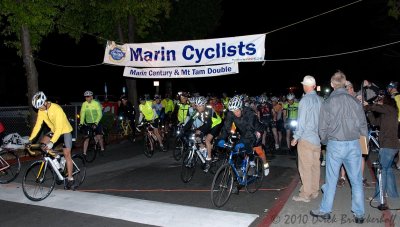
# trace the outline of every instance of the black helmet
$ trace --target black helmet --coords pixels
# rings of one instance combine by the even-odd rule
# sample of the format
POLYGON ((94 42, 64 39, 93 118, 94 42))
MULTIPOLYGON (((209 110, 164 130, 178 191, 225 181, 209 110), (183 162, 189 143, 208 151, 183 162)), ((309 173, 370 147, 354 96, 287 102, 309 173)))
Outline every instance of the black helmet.
POLYGON ((127 96, 125 95, 121 95, 120 100, 128 100, 127 96))

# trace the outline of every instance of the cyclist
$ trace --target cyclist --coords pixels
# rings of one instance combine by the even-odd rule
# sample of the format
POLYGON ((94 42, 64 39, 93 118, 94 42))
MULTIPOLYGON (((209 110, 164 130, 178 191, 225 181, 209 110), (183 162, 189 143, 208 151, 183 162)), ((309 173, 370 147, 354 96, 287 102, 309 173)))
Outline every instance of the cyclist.
POLYGON ((275 142, 275 148, 279 150, 280 146, 282 138, 282 131, 284 130, 283 115, 283 106, 282 104, 276 96, 272 96, 274 97, 271 97, 272 107, 272 124, 271 124, 275 142))
POLYGON ((218 136, 222 125, 221 122, 222 122, 221 118, 215 111, 211 106, 207 105, 207 99, 201 96, 193 100, 196 106, 197 112, 191 116, 189 120, 185 125, 184 130, 186 130, 194 124, 192 123, 197 121, 195 120, 200 120, 202 124, 194 126, 197 134, 202 133, 206 136, 205 141, 207 152, 206 163, 204 171, 208 172, 212 158, 212 154, 211 153, 212 149, 212 145, 211 143, 214 137, 218 136))
POLYGON ((255 150, 262 160, 264 164, 264 174, 267 175, 269 174, 268 164, 266 160, 265 154, 260 145, 258 144, 261 138, 263 131, 265 130, 264 127, 258 119, 256 114, 253 110, 248 107, 243 106, 243 102, 240 96, 234 96, 229 102, 228 106, 229 110, 225 119, 224 124, 221 131, 220 140, 218 143, 220 146, 225 143, 224 139, 227 138, 228 134, 231 130, 232 123, 234 123, 236 129, 239 133, 241 135, 239 143, 242 143, 247 154, 249 154, 249 160, 253 162, 254 158, 251 151, 255 150))
POLYGON ((184 124, 186 118, 188 114, 189 108, 190 106, 188 100, 189 96, 188 93, 184 92, 182 92, 179 97, 179 104, 178 102, 175 108, 175 113, 177 117, 177 123, 180 124, 184 124))
POLYGON ((268 130, 269 132, 271 128, 272 114, 272 106, 268 103, 267 102, 267 97, 265 96, 260 96, 259 101, 260 105, 258 105, 257 110, 257 114, 259 118, 260 121, 264 124, 265 128, 265 130, 263 134, 262 143, 265 150, 266 136, 268 130))
POLYGON ((142 125, 143 118, 144 119, 150 123, 153 129, 153 131, 156 136, 160 146, 161 151, 166 151, 163 145, 162 139, 158 129, 159 125, 159 119, 152 101, 149 96, 144 96, 146 97, 141 97, 139 98, 140 102, 139 108, 140 112, 139 121, 139 125, 142 125))
POLYGON ((63 152, 66 162, 68 177, 67 181, 64 186, 65 189, 71 189, 75 190, 77 186, 75 183, 72 173, 73 165, 71 157, 72 139, 72 135, 71 133, 73 129, 68 120, 62 108, 57 104, 47 101, 46 95, 42 91, 38 91, 32 98, 32 105, 38 110, 38 114, 36 122, 31 134, 29 138, 29 145, 36 138, 39 133, 43 123, 44 123, 49 127, 50 131, 45 134, 40 140, 40 143, 45 144, 44 150, 51 150, 55 144, 63 142, 63 152))
POLYGON ((169 130, 169 125, 171 122, 171 116, 174 110, 174 106, 175 107, 173 102, 170 98, 170 94, 166 93, 168 94, 165 94, 165 98, 161 101, 161 103, 165 110, 165 120, 164 118, 165 126, 165 131, 168 132, 169 130))
MULTIPOLYGON (((88 90, 84 92, 84 96, 86 100, 82 105, 80 113, 80 127, 84 132, 88 132, 89 131, 89 127, 92 127, 96 135, 96 139, 99 143, 100 145, 101 151, 104 151, 103 132, 101 124, 99 123, 102 117, 102 108, 101 104, 97 101, 93 99, 93 92, 88 90)), ((86 155, 87 150, 89 141, 89 137, 86 137, 84 141, 83 155, 86 155)))
POLYGON ((157 115, 158 115, 160 121, 160 125, 164 125, 165 115, 165 109, 161 102, 161 96, 155 93, 154 98, 153 106, 155 110, 157 115))
POLYGON ((295 96, 293 93, 289 93, 286 97, 287 101, 283 106, 284 112, 283 110, 284 116, 284 124, 286 131, 286 139, 287 149, 290 150, 291 137, 293 133, 293 132, 296 128, 297 124, 298 111, 299 103, 295 101, 295 96))
POLYGON ((128 119, 132 130, 133 136, 135 136, 135 110, 132 104, 128 99, 126 95, 122 95, 120 98, 121 102, 118 108, 118 115, 119 117, 123 117, 124 119, 128 119))

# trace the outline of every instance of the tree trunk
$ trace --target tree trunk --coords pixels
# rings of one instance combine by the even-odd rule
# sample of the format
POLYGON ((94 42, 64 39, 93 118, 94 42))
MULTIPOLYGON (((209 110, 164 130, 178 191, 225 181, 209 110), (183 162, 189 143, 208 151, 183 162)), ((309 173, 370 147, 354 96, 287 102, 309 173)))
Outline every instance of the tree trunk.
MULTIPOLYGON (((137 83, 136 79, 128 78, 126 80, 127 88, 128 92, 127 92, 129 100, 133 100, 133 104, 135 108, 136 113, 139 113, 138 103, 137 88, 137 83)), ((128 42, 130 43, 134 43, 134 34, 135 22, 135 18, 131 15, 129 15, 128 20, 128 42)), ((136 114, 136 115, 138 119, 139 114, 136 114)))
MULTIPOLYGON (((31 106, 31 101, 32 97, 38 90, 38 73, 32 55, 32 50, 31 45, 29 28, 25 25, 22 25, 21 30, 21 45, 22 55, 24 66, 26 72, 27 84, 27 92, 28 106, 32 107, 31 106)), ((36 120, 36 113, 33 108, 29 108, 30 112, 30 125, 32 128, 36 120)))

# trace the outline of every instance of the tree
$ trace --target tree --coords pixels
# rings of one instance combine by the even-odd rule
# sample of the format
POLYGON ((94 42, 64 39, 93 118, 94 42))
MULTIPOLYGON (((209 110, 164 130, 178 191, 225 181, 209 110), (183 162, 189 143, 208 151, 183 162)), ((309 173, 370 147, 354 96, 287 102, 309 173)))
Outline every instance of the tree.
MULTIPOLYGON (((6 45, 10 47, 16 48, 18 55, 22 57, 27 81, 27 94, 28 104, 30 105, 32 96, 38 91, 39 86, 38 79, 38 75, 33 56, 39 49, 42 39, 53 30, 55 23, 55 19, 59 13, 60 6, 63 4, 64 0, 40 0, 32 1, 16 0, 2 0, 0 3, 0 13, 1 21, 5 22, 4 29, 1 34, 7 38, 6 45)), ((32 108, 30 110, 32 123, 33 123, 36 113, 32 108)))
MULTIPOLYGON (((82 31, 97 35, 100 37, 108 37, 98 40, 105 45, 107 39, 115 41, 121 44, 126 42, 133 43, 141 38, 143 39, 149 34, 148 29, 158 22, 163 17, 168 17, 171 5, 169 0, 112 0, 114 1, 104 0, 99 1, 91 0, 86 1, 76 0, 71 0, 63 12, 57 23, 58 29, 61 33, 67 33, 78 41, 84 33, 82 31)), ((137 87, 136 80, 129 78, 126 82, 128 90, 128 96, 133 102, 135 107, 138 107, 137 87)))

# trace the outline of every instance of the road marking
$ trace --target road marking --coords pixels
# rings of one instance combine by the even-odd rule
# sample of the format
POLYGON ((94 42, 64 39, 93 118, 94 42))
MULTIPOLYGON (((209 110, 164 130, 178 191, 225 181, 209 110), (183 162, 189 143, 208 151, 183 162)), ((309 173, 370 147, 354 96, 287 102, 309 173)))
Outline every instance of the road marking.
MULTIPOLYGON (((114 189, 110 188, 112 189, 87 189, 79 190, 77 191, 86 192, 205 192, 209 193, 210 191, 210 189, 159 189, 114 189)), ((257 190, 259 191, 281 191, 287 188, 288 187, 284 187, 282 188, 261 188, 257 190)), ((239 191, 245 191, 245 189, 243 189, 239 191)))
POLYGON ((35 202, 28 200, 23 194, 21 184, 13 183, 5 185, 0 185, 0 200, 46 207, 93 215, 139 223, 152 225, 163 226, 185 227, 190 226, 248 226, 259 216, 255 214, 251 214, 210 209, 187 206, 123 197, 77 191, 54 190, 50 196, 43 201, 35 202))

